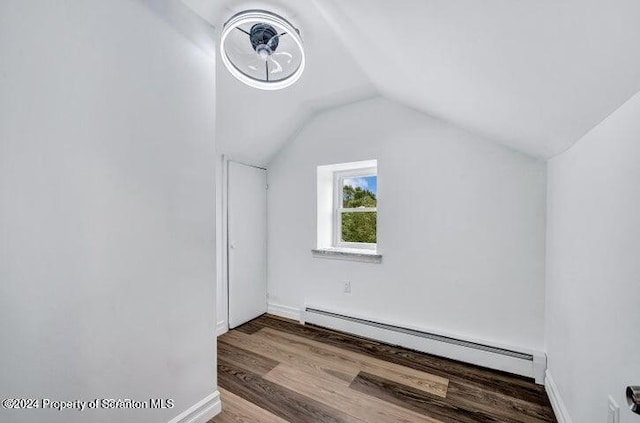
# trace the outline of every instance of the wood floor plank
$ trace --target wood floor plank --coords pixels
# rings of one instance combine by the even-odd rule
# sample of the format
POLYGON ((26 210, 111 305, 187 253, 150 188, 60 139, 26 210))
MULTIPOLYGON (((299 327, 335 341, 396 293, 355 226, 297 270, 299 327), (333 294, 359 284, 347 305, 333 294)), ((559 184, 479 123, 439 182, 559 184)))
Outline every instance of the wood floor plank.
POLYGON ((448 379, 382 360, 336 347, 288 333, 269 328, 263 328, 252 336, 263 338, 277 344, 290 351, 295 352, 311 357, 320 357, 326 360, 343 363, 352 366, 359 371, 365 371, 434 395, 445 397, 447 393, 448 379))
POLYGON ((518 377, 489 371, 462 363, 375 342, 351 342, 345 345, 339 335, 323 335, 315 338, 324 342, 335 342, 337 346, 342 346, 346 349, 363 353, 368 353, 375 357, 429 373, 441 376, 453 380, 475 385, 483 389, 519 399, 542 405, 547 405, 546 394, 543 387, 538 386, 531 380, 524 380, 518 377))
POLYGON ((207 423, 249 423, 253 422, 260 423, 292 423, 277 416, 238 396, 224 389, 220 389, 222 404, 222 412, 207 423))
POLYGON ((459 421, 468 415, 468 422, 492 422, 496 420, 501 422, 516 423, 544 423, 555 422, 553 415, 540 408, 533 407, 528 403, 507 398, 471 387, 459 387, 455 381, 450 384, 451 389, 446 401, 435 401, 431 398, 423 395, 418 391, 405 386, 399 385, 392 381, 385 380, 375 375, 360 373, 350 386, 352 388, 384 400, 400 404, 415 410, 421 410, 430 415, 446 420, 459 421))
POLYGON ((358 375, 351 384, 350 388, 379 399, 426 415, 445 423, 516 423, 512 420, 505 420, 474 410, 470 410, 453 405, 446 399, 425 395, 421 392, 364 372, 358 375))
POLYGON ((363 421, 320 402, 312 398, 306 396, 267 380, 256 374, 237 367, 219 358, 218 367, 218 380, 221 387, 281 418, 293 423, 367 423, 363 421))
POLYGON ((308 325, 302 325, 280 319, 276 319, 268 315, 264 315, 254 320, 254 324, 301 336, 348 350, 395 363, 449 379, 475 385, 484 389, 544 406, 548 406, 548 399, 544 387, 536 385, 531 379, 487 369, 453 360, 392 346, 372 340, 308 325))
POLYGON ((381 402, 370 396, 357 391, 353 390, 341 383, 337 383, 334 378, 324 377, 318 377, 282 363, 268 373, 264 378, 307 396, 312 397, 323 403, 342 411, 354 417, 370 423, 410 422, 415 423, 441 423, 436 420, 403 407, 386 402, 381 402))
POLYGON ((553 423, 556 421, 552 410, 550 406, 543 406, 505 396, 501 394, 481 389, 475 386, 458 382, 452 382, 447 397, 450 403, 458 405, 462 407, 480 410, 495 415, 514 419, 524 423, 538 423, 542 422, 553 423))
POLYGON ((266 357, 238 347, 228 343, 221 339, 218 343, 218 355, 227 361, 237 366, 253 372, 262 376, 271 370, 279 364, 279 362, 275 360, 266 357))
POLYGON ((273 360, 306 370, 311 373, 326 374, 341 380, 342 380, 347 386, 360 371, 352 365, 339 362, 334 362, 328 359, 310 356, 288 349, 283 345, 279 345, 260 337, 237 332, 230 332, 225 335, 225 342, 240 348, 273 360))
POLYGON ((253 321, 250 321, 234 329, 234 330, 242 332, 246 334, 252 334, 256 332, 262 328, 262 326, 253 321))
MULTIPOLYGON (((381 423, 426 421, 448 423, 557 423, 543 387, 535 385, 530 379, 482 368, 323 328, 301 325, 297 322, 266 316, 262 316, 245 325, 219 337, 219 385, 277 418, 293 423, 319 422, 381 423), (446 384, 446 397, 435 395, 428 390, 435 381, 446 384)), ((240 415, 225 417, 214 423, 269 421, 240 415)))

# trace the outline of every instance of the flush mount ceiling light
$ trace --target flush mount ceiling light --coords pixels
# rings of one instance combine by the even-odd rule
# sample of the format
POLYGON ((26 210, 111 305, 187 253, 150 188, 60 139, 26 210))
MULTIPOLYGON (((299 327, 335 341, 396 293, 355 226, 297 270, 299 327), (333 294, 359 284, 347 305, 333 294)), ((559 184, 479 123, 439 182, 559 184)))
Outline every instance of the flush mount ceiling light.
POLYGON ((266 11, 251 10, 236 14, 225 23, 221 36, 220 49, 223 63, 232 75, 249 86, 265 90, 275 90, 284 88, 291 85, 299 79, 305 67, 305 56, 302 41, 298 30, 282 17, 266 11))

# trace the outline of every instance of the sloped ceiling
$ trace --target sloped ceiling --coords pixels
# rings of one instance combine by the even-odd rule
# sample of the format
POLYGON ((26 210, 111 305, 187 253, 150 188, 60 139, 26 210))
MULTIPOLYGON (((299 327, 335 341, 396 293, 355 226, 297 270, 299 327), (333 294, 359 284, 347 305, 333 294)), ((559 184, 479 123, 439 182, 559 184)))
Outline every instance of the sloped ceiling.
POLYGON ((215 0, 184 0, 195 10, 219 28, 232 13, 249 8, 269 9, 286 17, 301 29, 308 56, 308 66, 302 79, 295 85, 279 92, 265 92, 249 88, 234 80, 221 65, 218 70, 218 139, 223 151, 250 161, 266 163, 315 111, 370 96, 375 92, 529 154, 547 158, 564 151, 640 89, 640 56, 636 47, 640 36, 640 0, 395 0, 285 0, 276 4, 270 0, 249 3, 238 0, 219 7, 215 0))
POLYGON ((220 60, 217 61, 217 106, 216 141, 219 151, 236 160, 258 165, 266 165, 287 141, 291 139, 315 112, 376 95, 377 91, 370 80, 313 3, 299 0, 285 0, 278 2, 233 1, 226 3, 210 0, 184 0, 187 4, 215 26, 220 29, 226 20, 237 12, 249 9, 267 9, 285 17, 300 30, 304 42, 307 62, 303 75, 295 84, 285 89, 276 91, 264 91, 249 87, 235 79, 226 69, 220 60))

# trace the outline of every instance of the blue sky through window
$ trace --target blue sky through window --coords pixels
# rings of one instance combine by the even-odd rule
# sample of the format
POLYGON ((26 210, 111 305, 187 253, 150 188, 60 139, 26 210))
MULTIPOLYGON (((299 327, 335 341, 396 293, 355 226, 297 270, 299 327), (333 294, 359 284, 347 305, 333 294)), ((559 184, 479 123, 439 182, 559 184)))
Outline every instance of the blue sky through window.
POLYGON ((344 178, 344 185, 348 185, 354 187, 354 188, 359 187, 363 189, 368 190, 372 192, 377 195, 377 176, 369 176, 365 177, 344 178))

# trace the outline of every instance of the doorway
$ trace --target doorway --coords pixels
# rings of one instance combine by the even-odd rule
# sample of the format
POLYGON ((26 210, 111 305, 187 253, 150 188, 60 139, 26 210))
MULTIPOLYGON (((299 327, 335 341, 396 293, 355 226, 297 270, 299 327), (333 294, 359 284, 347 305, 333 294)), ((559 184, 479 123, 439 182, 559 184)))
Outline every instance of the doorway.
POLYGON ((228 297, 228 328, 234 328, 265 313, 267 308, 267 183, 266 169, 229 160, 227 180, 227 253, 228 297))

